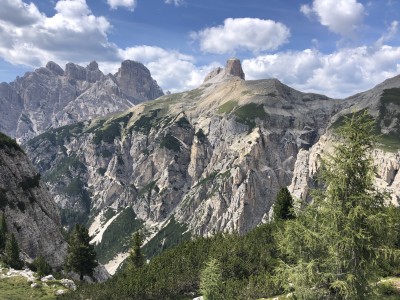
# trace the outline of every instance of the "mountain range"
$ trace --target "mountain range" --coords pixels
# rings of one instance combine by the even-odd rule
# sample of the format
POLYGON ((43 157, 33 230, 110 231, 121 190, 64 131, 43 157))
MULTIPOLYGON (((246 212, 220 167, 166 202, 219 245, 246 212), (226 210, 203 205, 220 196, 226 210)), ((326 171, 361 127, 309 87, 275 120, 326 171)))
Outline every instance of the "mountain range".
POLYGON ((207 75, 203 84, 195 90, 164 96, 146 68, 137 62, 124 61, 118 74, 103 75, 94 62, 85 68, 70 64, 64 70, 52 63, 0 87, 0 101, 4 117, 0 118, 0 130, 22 142, 26 153, 41 175, 61 211, 61 223, 67 229, 77 222, 86 223, 101 261, 112 274, 127 255, 131 235, 140 229, 145 236, 144 251, 149 258, 167 248, 193 236, 213 234, 220 231, 244 233, 264 222, 268 222, 276 195, 280 188, 288 186, 291 193, 299 199, 309 200, 309 190, 315 187, 320 157, 330 152, 337 138, 335 132, 341 125, 346 116, 366 110, 377 122, 378 143, 373 155, 377 170, 376 183, 381 190, 391 192, 393 203, 397 205, 400 197, 400 76, 389 79, 372 89, 345 99, 332 99, 323 95, 299 92, 276 79, 246 80, 239 59, 229 59, 225 68, 219 68, 207 75))

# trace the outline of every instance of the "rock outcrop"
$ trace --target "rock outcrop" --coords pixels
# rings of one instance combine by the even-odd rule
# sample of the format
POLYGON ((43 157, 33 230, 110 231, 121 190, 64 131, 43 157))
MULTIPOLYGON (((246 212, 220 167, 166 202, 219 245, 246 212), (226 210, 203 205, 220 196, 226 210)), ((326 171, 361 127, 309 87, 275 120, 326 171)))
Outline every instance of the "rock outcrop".
POLYGON ((64 225, 70 225, 78 219, 88 221, 101 259, 115 270, 118 263, 127 256, 126 240, 138 229, 145 231, 149 248, 156 243, 168 244, 167 232, 173 232, 175 241, 183 239, 188 232, 197 235, 208 235, 218 231, 243 233, 267 220, 278 190, 287 185, 295 196, 306 200, 315 183, 314 176, 319 167, 319 157, 330 151, 335 140, 333 131, 342 124, 344 116, 365 109, 377 120, 377 129, 382 133, 374 158, 379 168, 377 182, 381 187, 394 192, 393 202, 398 202, 400 132, 399 128, 400 112, 398 101, 400 94, 400 80, 394 78, 371 90, 344 100, 337 100, 321 95, 296 91, 276 79, 244 81, 236 62, 228 62, 230 75, 226 76, 226 70, 217 70, 204 85, 192 91, 164 96, 155 101, 140 104, 122 113, 106 118, 100 118, 48 131, 27 143, 26 151, 46 180, 62 211, 64 225), (111 252, 107 246, 118 244, 111 252), (122 229, 119 224, 126 224, 122 229))
POLYGON ((94 117, 107 115, 125 110, 140 102, 151 100, 164 94, 152 77, 148 69, 140 63, 131 61, 123 61, 120 70, 115 76, 110 74, 104 75, 99 69, 97 62, 93 61, 86 68, 73 63, 66 64, 65 71, 54 62, 48 62, 46 66, 25 74, 9 84, 5 83, 0 83, 0 130, 22 142, 26 141, 50 128, 54 128, 90 119, 94 117))
POLYGON ((61 225, 59 212, 58 208, 41 179, 40 175, 33 167, 24 153, 14 141, 0 133, 0 209, 5 215, 8 231, 14 233, 20 248, 29 258, 34 259, 41 254, 51 266, 58 268, 62 267, 67 251, 67 245, 61 231, 61 225))
POLYGON ((206 75, 205 79, 204 79, 203 83, 214 83, 228 79, 233 76, 234 77, 241 78, 239 79, 245 80, 245 75, 242 68, 240 60, 236 58, 232 58, 227 61, 225 68, 218 67, 206 75))
MULTIPOLYGON (((268 212, 280 187, 290 184, 297 155, 301 149, 308 149, 319 139, 330 119, 340 108, 340 102, 321 95, 302 93, 288 87, 277 80, 245 81, 235 75, 224 80, 189 92, 163 96, 155 102, 143 103, 121 114, 108 118, 98 119, 49 131, 26 143, 26 151, 42 173, 61 208, 67 223, 83 217, 80 212, 86 211, 86 220, 91 219, 91 231, 95 236, 94 241, 101 250, 107 243, 107 229, 129 218, 131 231, 141 229, 151 233, 147 237, 157 239, 157 232, 167 226, 175 226, 199 235, 206 235, 216 231, 244 233, 260 223, 268 212), (75 193, 71 193, 70 186, 79 186, 75 193)), ((101 256, 104 260, 119 256, 115 252, 113 257, 101 256)), ((120 256, 126 251, 122 245, 120 256)))

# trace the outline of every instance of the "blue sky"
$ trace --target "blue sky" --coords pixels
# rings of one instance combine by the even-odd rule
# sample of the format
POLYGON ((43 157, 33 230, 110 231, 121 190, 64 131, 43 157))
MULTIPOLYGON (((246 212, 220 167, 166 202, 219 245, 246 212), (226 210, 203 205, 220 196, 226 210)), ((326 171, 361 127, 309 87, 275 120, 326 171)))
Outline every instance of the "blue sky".
POLYGON ((0 81, 10 82, 18 75, 44 65, 51 59, 63 67, 68 62, 74 62, 84 66, 93 60, 98 61, 101 71, 115 73, 123 59, 132 59, 144 63, 162 88, 174 92, 192 89, 200 84, 207 73, 215 67, 224 65, 226 60, 233 56, 240 58, 248 80, 274 77, 301 91, 322 93, 332 97, 345 97, 370 88, 387 78, 400 74, 400 0, 361 1, 357 0, 194 0, 67 0, 50 1, 45 0, 0 0, 0 81))

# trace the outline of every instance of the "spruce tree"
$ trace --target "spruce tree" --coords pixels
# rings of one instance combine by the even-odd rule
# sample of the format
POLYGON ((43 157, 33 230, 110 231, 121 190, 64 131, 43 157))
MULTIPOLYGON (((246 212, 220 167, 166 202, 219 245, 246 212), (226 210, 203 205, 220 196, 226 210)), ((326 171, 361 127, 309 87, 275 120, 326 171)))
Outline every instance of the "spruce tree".
POLYGON ((19 254, 19 248, 17 240, 15 238, 14 234, 9 234, 5 245, 5 251, 6 263, 11 267, 15 269, 20 269, 23 267, 23 263, 20 259, 19 254))
POLYGON ((273 214, 274 220, 286 220, 291 219, 294 217, 293 208, 293 199, 287 187, 283 187, 285 188, 281 188, 277 195, 276 200, 274 204, 273 214))
POLYGON ((98 264, 96 258, 96 253, 94 249, 94 246, 90 244, 90 238, 88 233, 88 229, 82 225, 76 224, 75 228, 71 234, 68 247, 68 254, 66 260, 66 270, 75 272, 80 275, 80 280, 83 280, 84 275, 93 276, 94 269, 98 264))
POLYGON ((7 227, 4 213, 0 214, 0 252, 3 252, 5 248, 7 236, 7 227))
POLYGON ((142 239, 140 233, 136 232, 133 237, 132 242, 132 246, 128 260, 128 266, 130 270, 136 270, 140 268, 144 265, 144 257, 141 252, 142 239))
POLYGON ((287 263, 283 265, 281 271, 294 287, 297 299, 368 299, 371 293, 371 283, 377 282, 379 270, 378 266, 380 258, 391 251, 394 223, 384 204, 385 197, 374 189, 373 182, 374 170, 370 153, 374 145, 374 121, 365 111, 348 119, 338 133, 342 141, 334 148, 334 153, 322 160, 321 182, 325 185, 324 190, 315 191, 312 201, 296 219, 286 222, 279 244, 280 249, 286 256, 287 263))
POLYGON ((222 299, 222 270, 218 260, 213 258, 207 262, 205 268, 201 271, 200 280, 200 290, 205 300, 218 300, 222 299))

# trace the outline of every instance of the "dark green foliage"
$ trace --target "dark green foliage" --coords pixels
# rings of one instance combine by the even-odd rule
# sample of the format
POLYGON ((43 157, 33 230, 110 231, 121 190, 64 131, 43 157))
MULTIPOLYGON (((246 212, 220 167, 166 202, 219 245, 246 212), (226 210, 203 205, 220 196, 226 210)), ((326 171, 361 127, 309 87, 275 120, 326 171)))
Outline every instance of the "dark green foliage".
POLYGON ((282 265, 282 273, 294 286, 297 299, 368 299, 371 295, 371 282, 376 282, 379 277, 379 261, 392 252, 392 243, 394 235, 394 222, 390 214, 384 205, 385 197, 373 188, 373 166, 370 152, 374 144, 374 123, 366 112, 347 119, 339 131, 342 141, 335 149, 334 154, 327 157, 322 161, 323 165, 320 181, 325 184, 324 190, 315 191, 312 202, 298 215, 296 219, 285 222, 284 230, 280 239, 280 248, 287 258, 287 263, 282 265))
POLYGON ((149 133, 151 129, 158 121, 157 116, 161 109, 157 109, 155 110, 151 110, 147 115, 145 114, 141 116, 140 117, 134 124, 132 128, 132 130, 146 134, 150 134, 149 133))
POLYGON ((0 253, 4 251, 6 243, 7 237, 7 228, 6 221, 4 213, 1 213, 0 216, 0 253))
POLYGON ((206 264, 205 268, 201 271, 200 278, 200 291, 203 296, 204 300, 219 300, 223 298, 222 291, 222 284, 223 286, 222 277, 222 269, 220 263, 216 259, 212 258, 206 264))
POLYGON ((97 123, 85 132, 94 132, 93 142, 98 146, 102 141, 106 143, 113 143, 114 139, 120 138, 123 130, 127 125, 129 121, 133 114, 131 111, 130 113, 121 116, 117 118, 110 118, 112 119, 98 121, 98 125, 97 123))
POLYGON ((170 133, 167 133, 163 138, 160 143, 160 147, 164 147, 172 151, 179 152, 180 152, 180 141, 170 133))
POLYGON ((136 232, 133 237, 132 240, 132 246, 128 259, 128 268, 132 271, 136 271, 141 268, 142 268, 145 262, 144 257, 141 251, 142 239, 140 232, 136 232))
POLYGON ((48 275, 52 273, 52 269, 50 265, 47 263, 43 257, 44 256, 38 256, 32 263, 30 267, 33 271, 37 272, 38 276, 41 277, 48 275))
POLYGON ((96 253, 94 250, 94 246, 90 244, 90 238, 87 229, 83 225, 77 224, 72 232, 70 236, 68 248, 68 253, 65 264, 66 270, 75 272, 80 275, 80 280, 83 280, 83 275, 93 276, 93 272, 94 268, 98 265, 96 258, 96 253))
POLYGON ((0 209, 3 209, 8 203, 8 199, 6 194, 6 190, 3 190, 1 187, 0 190, 0 209))
POLYGON ((200 143, 204 143, 205 139, 206 141, 206 136, 201 128, 195 133, 195 135, 198 139, 200 143))
POLYGON ((25 152, 22 149, 15 140, 0 132, 0 149, 13 149, 23 153, 25 152))
POLYGON ((28 177, 24 178, 22 182, 19 183, 19 187, 20 187, 25 191, 29 190, 36 187, 39 187, 41 177, 40 173, 37 173, 36 175, 32 177, 28 177))
POLYGON ((186 129, 186 130, 191 128, 191 124, 190 123, 187 119, 188 118, 182 117, 176 122, 178 126, 184 129, 186 129))
POLYGON ((22 201, 18 201, 17 204, 18 209, 23 212, 25 212, 26 207, 24 202, 22 201))
POLYGON ((192 299, 194 295, 198 295, 200 286, 200 275, 207 262, 214 258, 219 262, 221 274, 221 299, 258 299, 275 295, 281 292, 279 285, 276 281, 271 279, 273 270, 276 264, 274 240, 272 234, 275 225, 270 224, 260 226, 244 236, 219 234, 211 238, 200 238, 183 242, 176 246, 165 251, 160 255, 155 257, 141 268, 139 272, 133 272, 123 271, 104 284, 86 285, 76 292, 70 293, 62 297, 62 299, 84 299, 88 298, 101 300, 118 299, 174 299, 192 299))
POLYGON ((50 142, 54 146, 63 146, 66 142, 70 142, 72 138, 76 137, 81 134, 84 128, 84 122, 79 122, 74 124, 61 127, 54 129, 49 130, 29 140, 27 144, 32 147, 41 141, 46 140, 50 142))
POLYGON ((117 254, 128 250, 130 246, 129 242, 132 234, 142 228, 142 221, 138 220, 132 208, 128 207, 119 214, 107 228, 103 233, 102 240, 100 244, 95 246, 95 249, 98 255, 98 259, 100 263, 106 263, 110 260, 117 254))
POLYGON ((191 236, 187 230, 187 226, 183 224, 177 223, 173 217, 172 217, 167 226, 166 226, 158 232, 156 236, 151 239, 143 248, 143 252, 147 258, 151 258, 161 253, 165 250, 173 247, 179 244, 184 241, 189 240, 191 236))
POLYGON ((105 168, 98 168, 97 171, 98 174, 102 176, 104 176, 105 173, 107 169, 105 168))
POLYGON ((5 248, 5 262, 11 267, 15 269, 21 269, 23 266, 23 262, 20 260, 19 255, 19 248, 17 240, 15 238, 14 234, 9 234, 6 241, 5 248))
POLYGON ((273 212, 274 220, 284 220, 291 219, 294 217, 293 206, 293 199, 287 187, 283 187, 285 188, 281 188, 277 195, 276 200, 274 204, 274 208, 273 212))
POLYGON ((57 161, 56 167, 44 176, 44 179, 52 183, 56 183, 61 177, 65 176, 69 177, 73 177, 71 171, 77 172, 86 170, 86 166, 82 163, 76 155, 72 154, 72 155, 65 157, 63 157, 58 163, 57 161))
POLYGON ((138 197, 146 196, 150 196, 153 190, 157 193, 159 192, 159 189, 157 185, 156 186, 157 181, 153 181, 151 182, 141 189, 140 189, 138 193, 138 197))

